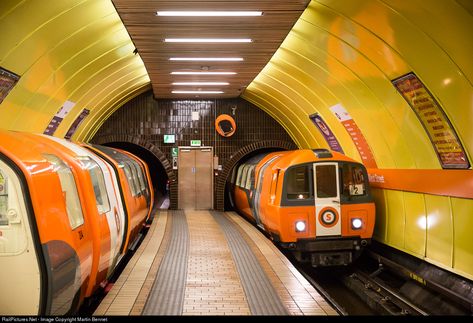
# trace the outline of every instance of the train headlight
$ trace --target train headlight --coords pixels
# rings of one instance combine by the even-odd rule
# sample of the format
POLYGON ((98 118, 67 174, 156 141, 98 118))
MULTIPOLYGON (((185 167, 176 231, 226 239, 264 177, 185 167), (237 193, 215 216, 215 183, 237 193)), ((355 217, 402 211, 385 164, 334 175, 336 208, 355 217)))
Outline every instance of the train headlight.
POLYGON ((353 218, 352 220, 351 218, 351 223, 352 229, 360 229, 362 226, 362 220, 358 218, 353 218))
POLYGON ((296 232, 301 232, 305 231, 306 227, 306 225, 305 221, 297 221, 295 225, 296 232))

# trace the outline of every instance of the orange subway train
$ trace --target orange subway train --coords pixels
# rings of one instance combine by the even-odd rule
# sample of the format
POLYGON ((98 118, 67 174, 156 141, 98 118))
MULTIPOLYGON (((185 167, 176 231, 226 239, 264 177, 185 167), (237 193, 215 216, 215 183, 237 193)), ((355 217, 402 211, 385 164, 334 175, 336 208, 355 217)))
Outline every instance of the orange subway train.
POLYGON ((139 159, 113 148, 75 143, 50 136, 4 130, 0 130, 0 278, 2 289, 0 296, 0 315, 74 315, 86 299, 90 298, 100 287, 104 287, 128 251, 135 247, 150 216, 150 211, 153 207, 152 190, 148 168, 142 165, 139 159))
POLYGON ((367 171, 362 164, 339 153, 323 149, 302 149, 300 150, 273 152, 256 155, 234 168, 230 181, 230 202, 237 211, 265 232, 275 243, 292 252, 298 261, 308 263, 315 267, 322 266, 347 265, 353 262, 370 242, 373 234, 375 219, 375 208, 368 181, 367 171))

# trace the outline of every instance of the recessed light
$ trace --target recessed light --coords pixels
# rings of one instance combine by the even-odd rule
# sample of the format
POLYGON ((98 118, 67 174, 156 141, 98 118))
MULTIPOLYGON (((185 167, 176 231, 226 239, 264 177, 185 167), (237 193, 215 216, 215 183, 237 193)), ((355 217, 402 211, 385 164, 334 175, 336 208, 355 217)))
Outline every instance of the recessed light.
POLYGON ((172 61, 243 61, 243 58, 239 57, 172 57, 168 59, 172 61))
POLYGON ((167 38, 163 40, 165 41, 164 42, 191 43, 248 43, 252 42, 252 39, 246 38, 167 38))
POLYGON ((235 72, 217 72, 199 71, 175 71, 170 73, 170 74, 175 75, 231 75, 238 74, 235 72))
POLYGON ((264 13, 261 11, 157 11, 157 16, 183 16, 190 17, 188 16, 207 17, 224 17, 235 16, 239 17, 246 16, 260 16, 264 13))
POLYGON ((185 91, 173 90, 172 93, 177 94, 218 94, 225 93, 222 91, 185 91))
POLYGON ((173 85, 189 85, 193 86, 194 85, 196 86, 201 85, 205 86, 220 85, 229 85, 229 83, 227 82, 174 82, 173 85))

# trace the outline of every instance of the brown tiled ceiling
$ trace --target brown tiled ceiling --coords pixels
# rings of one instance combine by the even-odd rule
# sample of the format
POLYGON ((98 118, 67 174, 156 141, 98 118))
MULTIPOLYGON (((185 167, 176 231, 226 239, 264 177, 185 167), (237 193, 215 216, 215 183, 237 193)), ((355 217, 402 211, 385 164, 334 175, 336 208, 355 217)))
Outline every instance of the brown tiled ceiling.
POLYGON ((258 74, 271 58, 306 7, 310 0, 274 0, 182 1, 174 0, 168 1, 146 0, 112 0, 144 63, 150 77, 155 98, 206 98, 210 97, 227 98, 237 97, 258 74), (157 11, 262 11, 263 15, 254 17, 174 17, 158 16, 157 11), (252 38, 252 43, 165 43, 164 38, 252 38), (170 57, 242 57, 244 61, 234 62, 196 62, 170 61, 170 57), (174 71, 229 71, 238 73, 233 75, 170 75, 174 71), (224 94, 173 94, 172 90, 221 90, 224 94), (229 85, 195 86, 171 85, 175 82, 221 82, 229 82, 229 85))

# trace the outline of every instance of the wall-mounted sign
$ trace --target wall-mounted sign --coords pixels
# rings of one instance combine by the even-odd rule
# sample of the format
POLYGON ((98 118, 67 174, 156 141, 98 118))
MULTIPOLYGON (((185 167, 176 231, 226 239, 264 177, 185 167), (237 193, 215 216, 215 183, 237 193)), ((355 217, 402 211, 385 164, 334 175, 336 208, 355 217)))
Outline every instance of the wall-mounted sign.
POLYGON ((215 122, 215 126, 216 130, 221 136, 225 137, 229 137, 233 135, 235 133, 236 129, 236 124, 234 119, 229 115, 225 114, 221 114, 216 118, 215 122))
POLYGON ((171 149, 171 153, 172 157, 178 157, 178 147, 172 147, 171 149))
POLYGON ((18 81, 20 77, 16 74, 4 69, 0 67, 0 105, 2 102, 18 81))
POLYGON ((70 101, 66 101, 63 105, 53 117, 50 122, 46 128, 44 132, 44 134, 52 136, 57 129, 59 125, 72 108, 74 107, 76 103, 70 101))
POLYGON ((392 83, 412 108, 426 131, 434 147, 443 168, 469 168, 470 166, 467 156, 459 139, 455 131, 440 105, 414 73, 409 73, 392 81, 392 83))
POLYGON ((190 145, 193 146, 201 146, 201 140, 191 140, 190 145))
POLYGON ((344 152, 339 143, 337 139, 331 130, 322 118, 318 113, 316 113, 309 116, 309 117, 320 132, 323 135, 331 150, 339 152, 343 154, 344 154, 344 152))
POLYGON ((91 111, 87 109, 83 109, 79 116, 78 116, 69 129, 64 138, 66 139, 70 139, 82 122, 89 114, 90 112, 91 111))
POLYGON ((351 137, 362 159, 363 164, 368 168, 378 168, 371 150, 364 136, 359 128, 356 123, 346 110, 340 103, 336 105, 331 107, 330 109, 345 128, 351 137))
POLYGON ((165 134, 164 137, 164 143, 175 143, 175 135, 171 134, 165 134))

